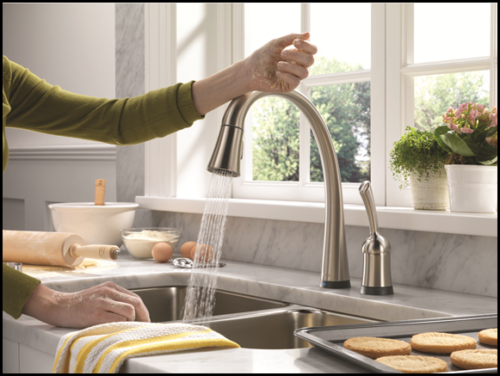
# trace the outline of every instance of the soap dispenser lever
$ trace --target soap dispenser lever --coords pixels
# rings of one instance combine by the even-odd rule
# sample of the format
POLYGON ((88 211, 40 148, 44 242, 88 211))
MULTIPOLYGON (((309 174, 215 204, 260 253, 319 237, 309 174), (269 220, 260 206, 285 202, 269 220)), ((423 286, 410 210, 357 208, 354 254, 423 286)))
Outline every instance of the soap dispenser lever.
POLYGON ((390 262, 390 255, 391 247, 389 241, 378 232, 378 223, 374 200, 370 182, 365 180, 360 186, 359 191, 365 206, 369 221, 370 235, 362 245, 363 259, 363 271, 361 287, 361 293, 369 295, 389 295, 394 293, 392 284, 390 262))

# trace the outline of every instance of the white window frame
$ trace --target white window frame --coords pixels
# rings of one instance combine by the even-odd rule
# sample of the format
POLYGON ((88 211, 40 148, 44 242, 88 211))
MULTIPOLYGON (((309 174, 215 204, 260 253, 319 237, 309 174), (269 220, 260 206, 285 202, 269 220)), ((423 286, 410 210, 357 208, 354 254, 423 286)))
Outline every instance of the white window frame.
MULTIPOLYGON (((377 205, 385 205, 385 176, 386 172, 383 149, 385 126, 384 100, 385 96, 385 4, 372 4, 371 19, 371 41, 377 48, 372 48, 371 69, 351 72, 311 76, 301 81, 300 91, 310 99, 312 87, 357 82, 371 82, 371 144, 382 146, 371 151, 371 181, 375 200, 377 205)), ((305 117, 301 112, 300 117, 300 177, 298 182, 265 182, 252 180, 252 140, 251 123, 245 124, 244 143, 244 157, 241 163, 241 177, 233 179, 233 197, 241 199, 265 199, 310 202, 324 202, 324 183, 310 182, 310 127, 305 117)), ((233 61, 242 60, 245 56, 242 48, 245 44, 244 4, 233 4, 233 61)), ((359 194, 359 187, 361 183, 342 183, 343 199, 346 204, 362 204, 362 200, 359 194)), ((301 4, 301 32, 310 31, 310 4, 301 4)))
MULTIPOLYGON (((371 149, 372 165, 372 174, 379 174, 382 178, 373 182, 380 227, 406 230, 440 232, 468 235, 497 236, 497 214, 476 214, 424 211, 415 211, 411 208, 410 190, 399 190, 399 183, 394 181, 389 170, 389 154, 393 143, 403 135, 403 120, 413 122, 413 103, 409 100, 413 95, 413 87, 407 83, 408 77, 423 74, 490 68, 491 82, 490 96, 492 105, 496 102, 497 94, 497 4, 492 2, 491 54, 489 58, 427 64, 411 64, 411 53, 402 54, 412 48, 411 43, 401 44, 410 37, 407 27, 412 27, 413 4, 372 4, 379 20, 384 19, 384 29, 373 32, 374 22, 372 22, 372 48, 386 52, 372 59, 371 72, 380 72, 371 76, 372 145, 380 145, 371 149)), ((190 213, 203 213, 206 197, 183 197, 178 195, 177 162, 177 135, 173 134, 166 137, 147 142, 145 153, 145 196, 137 196, 136 201, 143 209, 190 213)), ((146 92, 177 83, 176 28, 176 4, 145 4, 146 40, 146 92)), ((228 216, 320 223, 324 223, 324 203, 314 202, 274 200, 258 200, 255 195, 253 199, 229 199, 228 216)), ((233 27, 242 21, 242 12, 237 11, 239 4, 217 4, 217 48, 214 52, 217 60, 217 70, 222 70, 236 61, 234 56, 244 56, 232 42, 230 38, 241 38, 233 27)), ((363 206, 344 204, 345 225, 368 226, 367 216, 363 206)), ((215 110, 215 117, 221 119, 227 105, 215 110)), ((315 76, 304 82, 305 88, 316 85, 315 76)), ((349 197, 348 192, 356 192, 347 183, 343 190, 345 198, 349 197)), ((360 80, 364 72, 354 72, 360 80)), ((303 31, 308 25, 303 21, 302 25, 303 31)), ((200 170, 206 170, 206 166, 200 166, 200 170)))

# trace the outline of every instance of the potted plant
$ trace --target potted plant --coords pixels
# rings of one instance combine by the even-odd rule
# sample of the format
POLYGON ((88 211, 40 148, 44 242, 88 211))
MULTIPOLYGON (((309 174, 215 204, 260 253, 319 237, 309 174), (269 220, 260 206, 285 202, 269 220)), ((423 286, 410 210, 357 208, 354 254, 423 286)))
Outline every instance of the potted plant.
POLYGON ((393 172, 393 177, 401 182, 400 189, 409 182, 411 190, 412 204, 414 209, 423 210, 445 210, 449 209, 449 204, 448 189, 444 164, 449 152, 440 147, 432 132, 428 131, 421 131, 411 127, 406 127, 406 133, 395 143, 390 155, 391 159, 390 163, 390 167, 393 172))
POLYGON ((451 211, 466 212, 495 212, 497 208, 497 160, 498 154, 497 139, 498 135, 497 128, 497 108, 493 107, 491 113, 484 105, 468 102, 459 106, 455 111, 451 106, 443 116, 443 122, 449 125, 438 127, 434 132, 435 139, 442 149, 450 152, 445 165, 450 193, 450 205, 451 211))

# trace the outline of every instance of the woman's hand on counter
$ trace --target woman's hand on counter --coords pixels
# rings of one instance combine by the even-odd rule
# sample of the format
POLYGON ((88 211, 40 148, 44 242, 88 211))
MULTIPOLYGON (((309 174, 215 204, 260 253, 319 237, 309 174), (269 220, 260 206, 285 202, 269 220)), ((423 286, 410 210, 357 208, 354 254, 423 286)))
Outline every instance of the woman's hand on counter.
POLYGON ((310 32, 300 34, 290 34, 270 41, 246 58, 206 78, 194 82, 192 86, 192 97, 194 108, 200 115, 204 115, 231 100, 246 93, 257 90, 265 92, 280 93, 290 92, 297 88, 301 81, 309 75, 308 68, 314 64, 313 56, 319 50, 316 46, 307 41, 310 37, 310 32), (296 48, 285 49, 292 45, 296 48))
POLYGON ((66 293, 55 291, 41 284, 37 286, 24 306, 22 313, 52 325, 75 328, 84 328, 99 324, 123 321, 136 321, 150 322, 149 312, 139 296, 112 282, 106 282, 97 286, 74 293, 66 293))

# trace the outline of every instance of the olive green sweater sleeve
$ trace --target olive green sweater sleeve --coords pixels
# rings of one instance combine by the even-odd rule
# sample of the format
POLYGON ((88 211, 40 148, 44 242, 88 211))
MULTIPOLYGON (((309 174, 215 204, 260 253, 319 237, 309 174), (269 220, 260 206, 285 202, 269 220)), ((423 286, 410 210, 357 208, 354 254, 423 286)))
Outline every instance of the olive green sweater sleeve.
MULTIPOLYGON (((155 90, 133 98, 113 99, 99 98, 72 93, 51 85, 25 68, 3 56, 3 101, 2 105, 3 135, 3 172, 8 164, 8 146, 5 134, 5 127, 13 127, 55 135, 72 137, 102 142, 117 145, 130 145, 144 142, 158 137, 162 137, 191 126, 194 121, 205 118, 195 111, 190 90, 194 81, 185 84, 179 83, 166 88, 155 90)), ((15 318, 19 317, 24 305, 34 289, 41 281, 14 270, 3 264, 3 310, 15 318)))
POLYGON ((16 319, 20 317, 24 305, 35 288, 40 282, 39 280, 15 270, 3 263, 2 277, 3 281, 3 310, 16 319))
POLYGON ((3 171, 6 167, 8 156, 7 141, 5 137, 5 127, 13 127, 55 135, 72 137, 102 142, 117 145, 132 145, 167 135, 191 126, 194 121, 205 118, 197 113, 194 107, 191 95, 191 88, 193 81, 184 84, 178 83, 169 87, 151 91, 143 95, 131 98, 115 99, 100 98, 71 93, 62 89, 58 86, 53 86, 21 66, 3 56, 3 171))

